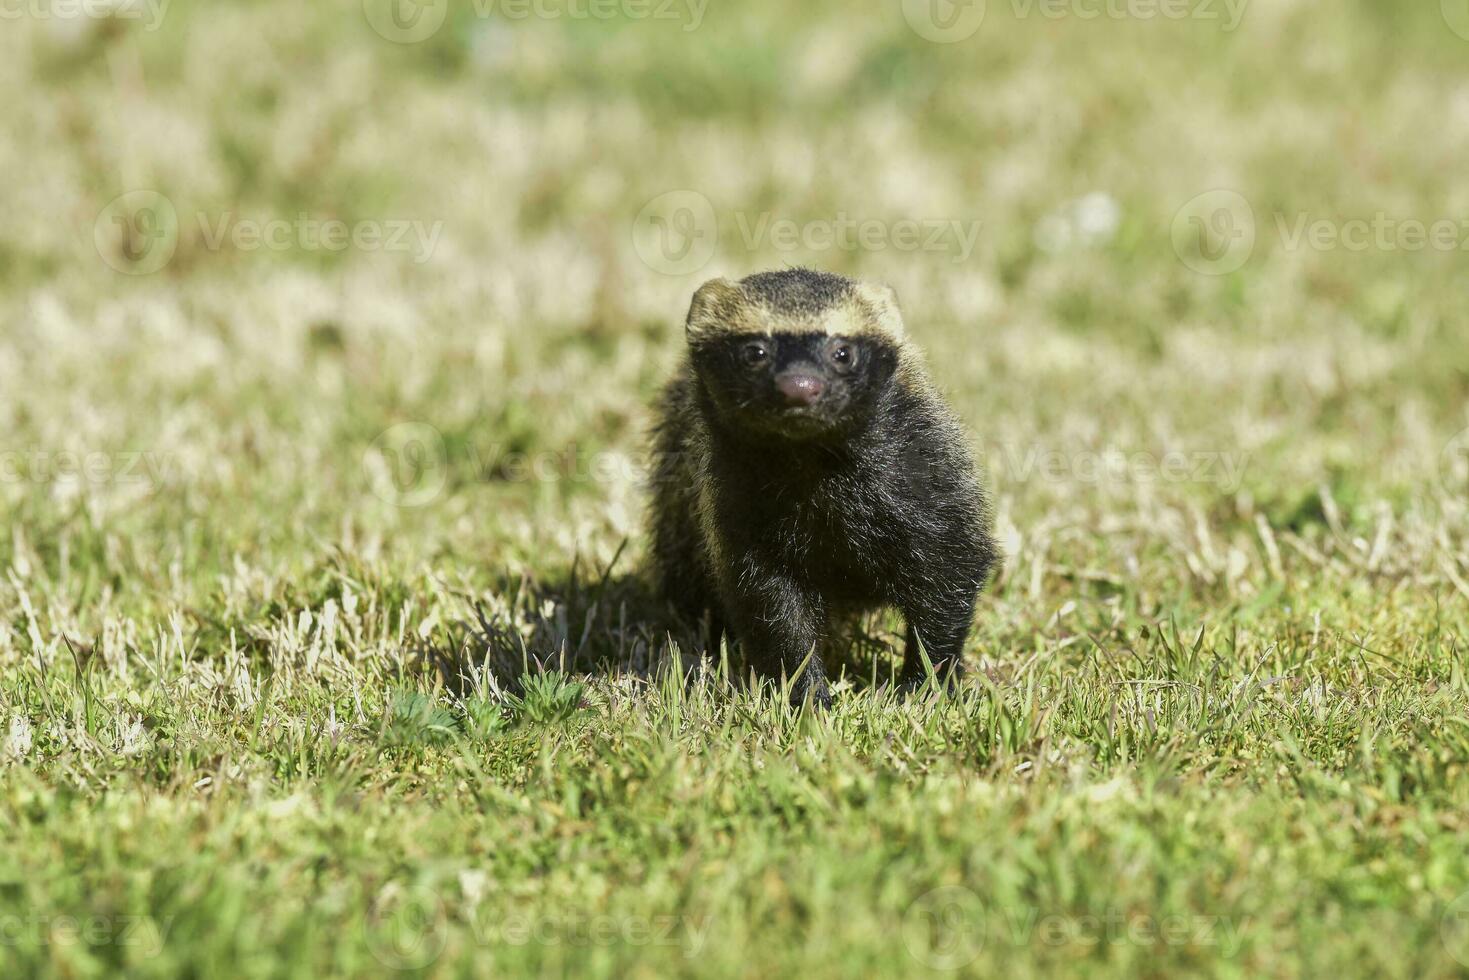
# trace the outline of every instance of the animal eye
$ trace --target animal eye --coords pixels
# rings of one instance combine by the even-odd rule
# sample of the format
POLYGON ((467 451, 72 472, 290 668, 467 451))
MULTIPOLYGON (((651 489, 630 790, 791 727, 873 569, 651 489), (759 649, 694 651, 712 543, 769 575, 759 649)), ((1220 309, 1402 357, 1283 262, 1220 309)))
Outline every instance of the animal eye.
POLYGON ((745 345, 742 349, 742 358, 747 364, 754 365, 762 362, 768 357, 768 352, 765 346, 759 343, 752 343, 745 345))
POLYGON ((831 356, 834 362, 844 364, 852 362, 853 357, 853 351, 850 345, 846 344, 842 344, 833 349, 831 356))

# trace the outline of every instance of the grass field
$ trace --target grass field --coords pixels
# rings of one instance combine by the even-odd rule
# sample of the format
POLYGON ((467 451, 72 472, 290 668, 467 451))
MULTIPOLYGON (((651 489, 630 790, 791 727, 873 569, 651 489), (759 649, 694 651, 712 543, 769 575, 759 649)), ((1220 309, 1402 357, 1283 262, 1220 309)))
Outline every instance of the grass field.
POLYGON ((7 976, 622 975, 1454 976, 1469 970, 1469 340, 1463 315, 1469 251, 1469 10, 1434 3, 993 1, 985 5, 566 0, 427 3, 123 3, 108 18, 29 0, 4 7, 0 41, 0 652, 0 969, 7 976), (679 640, 641 576, 645 407, 678 355, 687 300, 703 279, 794 263, 876 278, 896 286, 915 337, 985 460, 1008 560, 978 613, 963 691, 899 700, 888 691, 899 622, 878 615, 850 637, 833 711, 813 716, 747 684, 737 650, 707 660, 679 640))

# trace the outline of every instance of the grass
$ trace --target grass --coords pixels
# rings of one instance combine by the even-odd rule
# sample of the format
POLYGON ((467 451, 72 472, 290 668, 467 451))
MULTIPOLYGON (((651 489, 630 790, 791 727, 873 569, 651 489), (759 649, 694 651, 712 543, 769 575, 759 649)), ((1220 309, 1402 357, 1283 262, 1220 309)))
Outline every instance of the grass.
POLYGON ((1462 251, 1413 244, 1406 225, 1448 222, 1450 245, 1466 241, 1464 41, 1434 4, 1250 4, 1232 31, 1213 21, 1076 16, 993 2, 973 38, 935 45, 906 23, 902 3, 858 15, 838 3, 709 5, 701 20, 488 16, 461 4, 421 43, 387 42, 358 3, 292 4, 170 4, 159 21, 57 19, 29 6, 0 36, 0 173, 0 604, 0 965, 7 975, 459 976, 497 973, 1450 976, 1469 970, 1469 488, 1462 251), (898 622, 874 615, 847 638, 834 710, 803 714, 747 680, 737 649, 704 657, 671 628, 642 576, 641 487, 647 403, 678 353, 680 315, 702 279, 796 262, 892 281, 918 341, 986 462, 1008 563, 979 610, 963 689, 897 700, 888 689, 898 622), (694 266, 656 237, 693 217, 694 266), (822 236, 844 221, 872 226, 854 245, 822 236), (347 245, 325 245, 326 221, 344 222, 347 245))

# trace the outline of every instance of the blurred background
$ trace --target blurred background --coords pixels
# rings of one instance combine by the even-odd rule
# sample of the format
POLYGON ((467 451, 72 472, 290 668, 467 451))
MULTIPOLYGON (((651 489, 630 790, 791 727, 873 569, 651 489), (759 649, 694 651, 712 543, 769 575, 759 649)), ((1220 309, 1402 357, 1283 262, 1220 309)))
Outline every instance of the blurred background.
POLYGON ((80 555, 94 556, 83 591, 58 588, 54 617, 99 626, 98 593, 146 618, 178 600, 226 605, 343 553, 483 585, 487 576, 639 553, 641 442, 648 400, 677 357, 688 298, 703 279, 799 263, 889 281, 992 474, 1017 602, 1040 595, 1060 568, 1069 588, 1135 574, 1154 601, 1259 595, 1282 559, 1259 529, 1298 535, 1320 573, 1440 576, 1442 535, 1460 531, 1469 352, 1461 320, 1469 230, 1469 12, 1454 4, 1076 0, 912 0, 871 5, 680 0, 370 0, 347 3, 15 0, 0 34, 0 167, 8 177, 0 197, 0 427, 6 442, 0 551, 63 582, 80 555))

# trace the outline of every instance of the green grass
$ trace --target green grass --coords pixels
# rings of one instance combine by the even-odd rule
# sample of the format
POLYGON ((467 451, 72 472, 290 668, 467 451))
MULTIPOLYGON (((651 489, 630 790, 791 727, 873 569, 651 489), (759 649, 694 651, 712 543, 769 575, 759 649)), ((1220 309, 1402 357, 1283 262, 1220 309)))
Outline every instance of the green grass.
POLYGON ((62 22, 26 12, 0 34, 0 353, 0 965, 6 976, 229 976, 716 975, 1458 976, 1469 970, 1469 366, 1461 250, 1292 245, 1298 221, 1455 222, 1469 216, 1462 40, 1433 4, 1250 4, 1233 32, 1207 20, 1051 18, 994 0, 972 39, 939 46, 906 25, 902 5, 710 3, 695 31, 674 20, 481 17, 464 3, 422 44, 389 44, 348 1, 170 4, 161 23, 62 22), (834 710, 811 716, 749 682, 736 649, 705 660, 683 643, 646 587, 640 522, 647 404, 676 357, 688 296, 705 277, 800 262, 884 280, 899 289, 915 337, 986 462, 1008 562, 979 609, 962 690, 898 700, 889 691, 898 621, 874 615, 844 638, 834 710), (438 229, 432 252, 212 238, 216 227, 299 219, 407 223, 438 229), (713 211, 708 262, 675 275, 648 253, 642 208, 667 191, 695 191, 713 211), (1254 214, 1254 248, 1213 270, 1185 205, 1218 188, 1241 194, 1254 214), (108 203, 139 189, 162 194, 177 216, 177 240, 127 239, 108 203), (879 239, 858 248, 749 235, 762 221, 833 222, 877 222, 879 239), (901 246, 903 220, 979 225, 973 251, 901 246))

